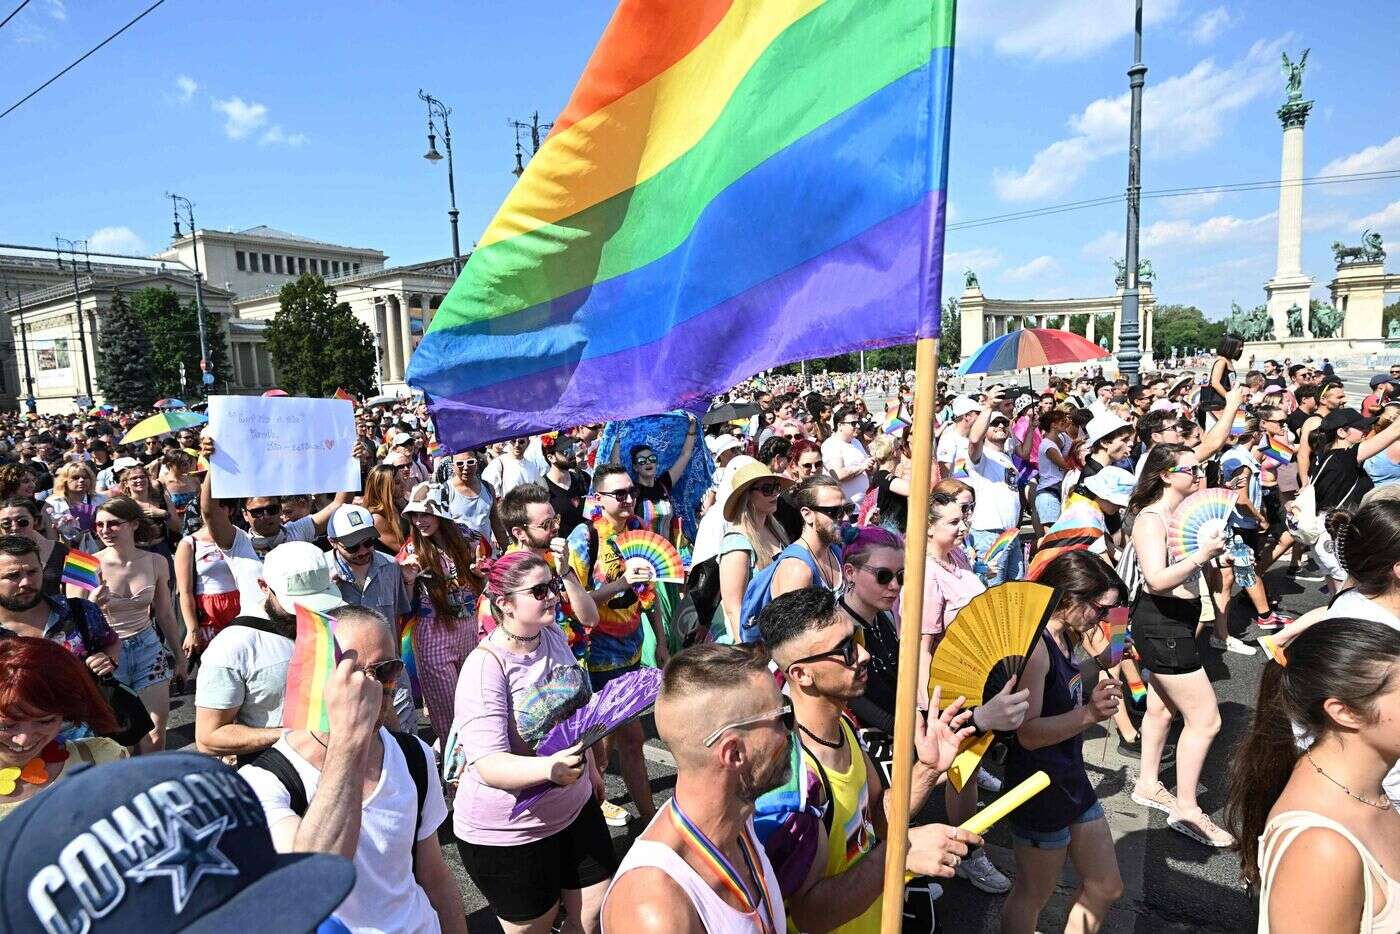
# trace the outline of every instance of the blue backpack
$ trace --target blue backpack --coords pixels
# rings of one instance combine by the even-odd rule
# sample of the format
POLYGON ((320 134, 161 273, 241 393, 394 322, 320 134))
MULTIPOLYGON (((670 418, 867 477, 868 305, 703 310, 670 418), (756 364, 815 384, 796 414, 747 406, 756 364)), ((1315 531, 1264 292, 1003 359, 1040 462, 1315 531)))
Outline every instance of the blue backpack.
MULTIPOLYGON (((778 567, 786 558, 799 558, 811 569, 814 582, 823 581, 822 575, 812 554, 801 541, 787 545, 768 566, 754 573, 746 589, 741 606, 740 632, 737 641, 741 643, 755 643, 761 641, 757 618, 759 614, 771 601, 771 586, 778 567)), ((840 552, 833 546, 832 550, 839 562, 840 552)))

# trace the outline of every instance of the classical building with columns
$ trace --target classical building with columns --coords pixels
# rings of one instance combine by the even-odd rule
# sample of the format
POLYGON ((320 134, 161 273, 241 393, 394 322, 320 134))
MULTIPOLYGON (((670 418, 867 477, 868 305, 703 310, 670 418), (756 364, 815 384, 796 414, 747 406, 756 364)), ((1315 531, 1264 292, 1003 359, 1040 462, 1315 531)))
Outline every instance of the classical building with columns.
MULTIPOLYGON (((379 383, 384 392, 394 393, 405 391, 404 376, 409 358, 455 279, 451 259, 392 267, 379 267, 328 279, 327 284, 336 290, 338 301, 348 303, 358 319, 375 335, 379 351, 379 383)), ((254 294, 238 297, 233 304, 240 326, 264 325, 277 314, 280 285, 254 294)))

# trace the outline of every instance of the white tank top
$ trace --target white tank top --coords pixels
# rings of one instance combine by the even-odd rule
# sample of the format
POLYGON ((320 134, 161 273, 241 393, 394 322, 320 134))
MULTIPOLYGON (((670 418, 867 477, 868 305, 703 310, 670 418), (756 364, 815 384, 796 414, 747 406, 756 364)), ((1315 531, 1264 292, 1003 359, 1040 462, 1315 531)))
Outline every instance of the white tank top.
MULTIPOLYGON (((725 902, 697 872, 675 851, 662 844, 642 839, 635 842, 624 857, 614 876, 613 885, 630 870, 646 867, 656 868, 667 874, 687 895, 708 934, 756 934, 762 929, 757 916, 742 913, 725 902)), ((766 853, 759 846, 751 822, 745 828, 760 858, 768 892, 773 896, 760 908, 768 912, 773 931, 782 932, 786 930, 786 918, 775 873, 766 853)))

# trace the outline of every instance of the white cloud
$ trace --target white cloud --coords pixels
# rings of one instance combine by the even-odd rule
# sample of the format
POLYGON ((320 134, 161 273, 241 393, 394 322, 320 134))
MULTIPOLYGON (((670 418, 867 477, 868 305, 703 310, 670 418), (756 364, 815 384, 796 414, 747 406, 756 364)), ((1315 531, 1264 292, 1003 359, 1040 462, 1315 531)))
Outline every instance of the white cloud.
POLYGON ((1160 204, 1170 213, 1176 216, 1185 216, 1216 206, 1224 197, 1224 193, 1219 191, 1209 191, 1185 195, 1155 199, 1160 204))
POLYGON ((178 100, 182 103, 189 102, 200 87, 198 83, 191 78, 185 75, 178 75, 175 80, 178 93, 178 100))
POLYGON ((1376 172, 1400 169, 1400 136, 1396 136, 1385 142, 1377 145, 1369 146, 1359 151, 1327 163, 1317 174, 1324 176, 1333 175, 1344 175, 1376 172))
MULTIPOLYGON (((1149 259, 1153 251, 1169 252, 1176 249, 1260 241, 1276 236, 1277 212, 1271 212, 1254 218, 1241 218, 1231 215, 1219 215, 1199 221, 1180 219, 1158 221, 1140 228, 1140 251, 1149 259)), ((1104 233, 1085 244, 1082 251, 1086 256, 1119 259, 1124 255, 1124 234, 1120 229, 1104 233)))
POLYGON ((213 106, 215 110, 224 114, 226 118, 224 130, 228 138, 236 140, 245 138, 252 132, 267 122, 268 107, 259 103, 245 103, 238 95, 225 100, 213 100, 213 106))
MULTIPOLYGON (((1150 85, 1144 91, 1143 119, 1144 147, 1155 157, 1168 157, 1207 149, 1219 139, 1235 113, 1276 87, 1278 80, 1276 58, 1288 36, 1269 42, 1257 42, 1242 59, 1223 69, 1207 58, 1187 72, 1150 85)), ((1017 202, 1033 201, 1066 194, 1096 161, 1127 151, 1130 97, 1126 94, 1095 100, 1066 121, 1073 135, 1040 149, 1025 170, 994 169, 992 186, 1003 200, 1017 202)))
POLYGON ((956 275, 960 277, 964 270, 971 269, 976 273, 999 267, 1004 259, 997 250, 990 248, 974 248, 969 250, 945 252, 944 259, 944 268, 945 278, 956 275))
MULTIPOLYGON (((985 2, 967 3, 960 12, 958 27, 958 46, 989 44, 1002 55, 1039 61, 1084 59, 1094 55, 1115 42, 1132 34, 1134 17, 1134 0, 1002 0, 995 3, 985 2)), ((1172 19, 1178 12, 1179 0, 1154 0, 1144 8, 1144 28, 1172 19)))
POLYGON ((1002 277, 1012 281, 1025 281, 1050 272, 1058 268, 1057 261, 1053 257, 1046 255, 1041 255, 1020 266, 1007 271, 1002 277))
POLYGON ((92 252, 115 253, 133 255, 144 255, 147 251, 145 243, 136 233, 126 226, 110 226, 97 229, 87 238, 89 247, 92 252))
POLYGON ((1388 226, 1394 228, 1400 225, 1400 199, 1390 203, 1380 210, 1353 221, 1350 226, 1356 230, 1370 229, 1374 230, 1388 226))
POLYGON ((58 21, 63 21, 67 20, 67 13, 65 0, 47 0, 47 6, 48 12, 51 18, 58 21))
POLYGON ((1212 42, 1227 28, 1235 22, 1235 18, 1226 6, 1222 5, 1201 14, 1195 20, 1192 30, 1192 39, 1199 44, 1208 44, 1212 42))
POLYGON ((275 145, 280 144, 289 146, 294 148, 303 145, 307 139, 303 133, 286 133, 280 125, 274 125, 264 132, 259 141, 260 145, 275 145))

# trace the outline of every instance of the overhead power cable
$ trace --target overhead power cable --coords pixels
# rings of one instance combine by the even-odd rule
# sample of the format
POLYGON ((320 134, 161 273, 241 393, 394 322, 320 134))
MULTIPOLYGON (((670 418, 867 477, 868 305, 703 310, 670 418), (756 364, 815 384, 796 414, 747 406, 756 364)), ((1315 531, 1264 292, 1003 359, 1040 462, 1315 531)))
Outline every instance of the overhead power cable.
POLYGON ((28 5, 31 0, 22 0, 18 7, 14 10, 0 22, 0 30, 7 24, 21 11, 28 5))

